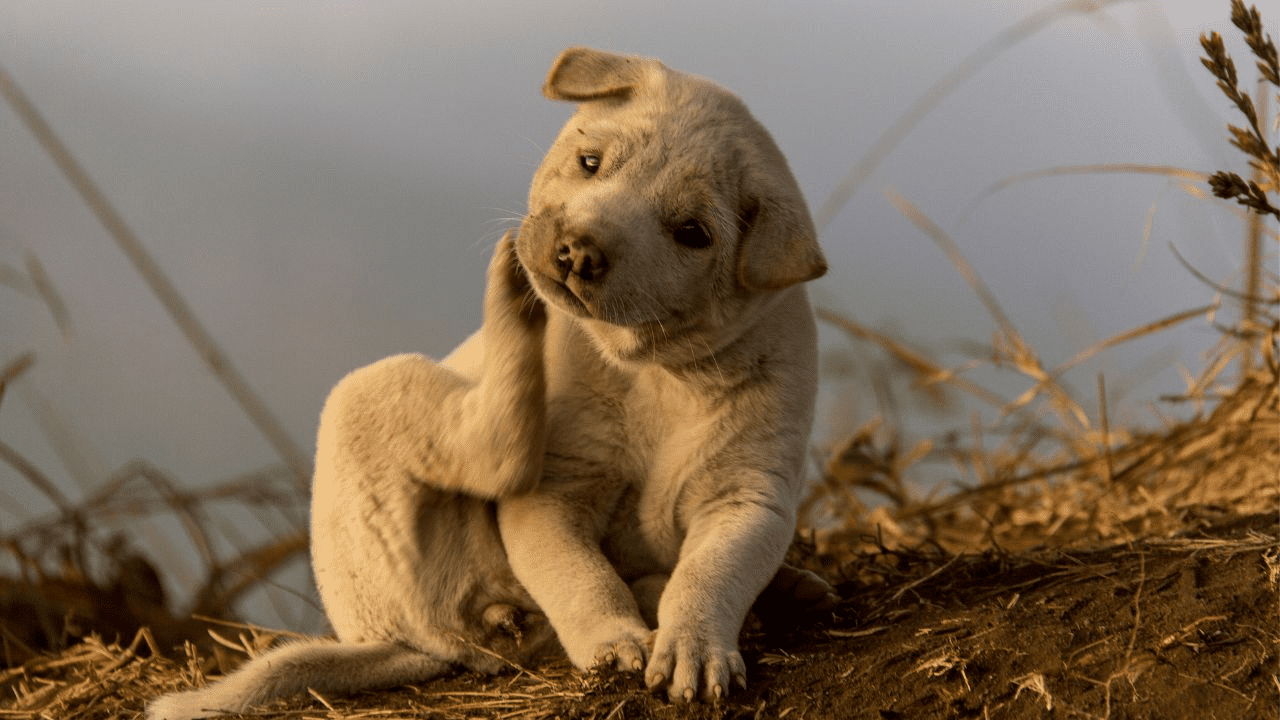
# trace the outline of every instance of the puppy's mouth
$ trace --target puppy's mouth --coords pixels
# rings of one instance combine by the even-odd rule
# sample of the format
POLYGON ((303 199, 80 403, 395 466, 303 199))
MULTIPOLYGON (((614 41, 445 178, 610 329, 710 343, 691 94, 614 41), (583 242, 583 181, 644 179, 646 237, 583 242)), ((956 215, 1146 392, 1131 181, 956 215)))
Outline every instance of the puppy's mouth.
POLYGON ((534 286, 545 301, 573 315, 588 318, 594 318, 594 314, 585 300, 581 297, 565 282, 547 274, 539 272, 529 274, 534 286))
POLYGON ((564 307, 576 314, 588 317, 593 317, 593 314, 584 300, 576 293, 563 281, 556 280, 551 283, 551 288, 555 295, 556 299, 563 303, 564 307))
POLYGON ((598 288, 592 287, 574 288, 571 283, 540 273, 534 284, 546 301, 573 316, 637 330, 653 325, 656 330, 662 330, 665 322, 667 331, 673 328, 673 321, 679 322, 677 318, 669 316, 664 320, 656 317, 632 317, 620 316, 609 310, 617 310, 610 303, 601 301, 598 288))

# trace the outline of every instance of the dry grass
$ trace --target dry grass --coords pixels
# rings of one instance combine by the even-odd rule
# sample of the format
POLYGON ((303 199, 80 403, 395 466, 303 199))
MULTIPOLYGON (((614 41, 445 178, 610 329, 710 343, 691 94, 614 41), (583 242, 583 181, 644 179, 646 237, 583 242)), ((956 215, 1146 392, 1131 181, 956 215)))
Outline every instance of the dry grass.
MULTIPOLYGON (((878 547, 910 547, 928 543, 953 551, 1122 541, 1172 534, 1219 515, 1280 511, 1280 415, 1277 410, 1280 369, 1280 288, 1272 268, 1277 233, 1260 222, 1263 215, 1280 213, 1268 199, 1280 193, 1280 149, 1268 146, 1266 126, 1267 84, 1260 82, 1260 105, 1239 87, 1237 72, 1217 33, 1202 37, 1203 63, 1218 79, 1218 86, 1247 120, 1246 128, 1228 126, 1232 144, 1245 154, 1255 176, 1250 182, 1229 171, 1208 174, 1167 167, 1116 165, 1058 168, 1008 179, 981 193, 980 199, 1015 183, 1046 175, 1117 172, 1157 174, 1184 181, 1184 190, 1203 197, 1203 190, 1189 181, 1207 183, 1216 195, 1247 207, 1246 288, 1240 292, 1220 285, 1185 265, 1216 292, 1211 304, 1178 312, 1097 343, 1059 366, 1048 369, 947 233, 909 201, 891 191, 890 199, 909 220, 939 245, 988 311, 997 326, 993 341, 960 368, 944 367, 923 352, 836 314, 819 310, 820 319, 845 331, 852 339, 878 345, 917 389, 937 400, 941 387, 959 391, 999 410, 993 425, 974 417, 967 444, 926 439, 905 450, 899 431, 882 416, 868 422, 827 460, 823 479, 803 508, 813 524, 836 525, 819 535, 824 553, 854 553, 878 547), (1188 378, 1185 394, 1165 400, 1194 407, 1193 417, 1153 429, 1112 427, 1108 417, 1105 377, 1098 376, 1098 407, 1092 410, 1061 380, 1067 371, 1105 350, 1198 318, 1206 318, 1222 335, 1199 378, 1188 378), (926 461, 947 461, 967 483, 939 491, 942 497, 921 497, 915 471, 926 461), (1028 386, 1018 397, 1007 398, 967 377, 978 367, 993 367, 1022 377, 1028 386), (1239 307, 1239 320, 1226 326, 1218 321, 1227 305, 1239 307)), ((1280 64, 1257 11, 1232 0, 1232 18, 1256 56, 1260 78, 1275 88, 1280 64)))
MULTIPOLYGON (((204 681, 205 676, 219 666, 215 660, 187 643, 184 656, 168 658, 144 627, 128 646, 104 642, 95 634, 60 654, 39 657, 0 673, 0 686, 11 699, 0 708, 0 717, 31 718, 49 717, 82 720, 131 716, 160 692, 176 691, 204 681)), ((275 703, 276 711, 261 714, 265 717, 316 715, 315 701, 323 705, 332 717, 350 718, 417 717, 461 718, 488 717, 515 718, 553 718, 566 707, 590 702, 607 704, 611 695, 620 695, 615 708, 629 701, 619 684, 627 678, 612 672, 581 674, 564 661, 531 671, 498 677, 463 675, 459 686, 451 688, 449 680, 426 689, 413 688, 392 694, 368 694, 364 697, 325 698, 312 690, 311 698, 291 698, 275 703)), ((276 634, 268 632, 261 638, 254 632, 256 643, 267 647, 276 634)))
MULTIPOLYGON (((803 507, 816 545, 796 557, 854 589, 858 619, 825 630, 827 639, 867 641, 892 636, 909 662, 904 674, 941 684, 948 677, 970 692, 973 657, 941 626, 913 626, 911 643, 897 639, 917 597, 941 597, 971 609, 995 602, 1007 611, 1029 594, 1101 578, 1132 590, 1132 629, 1075 649, 1065 667, 1101 697, 1097 718, 1111 716, 1114 689, 1151 669, 1139 651, 1144 643, 1160 651, 1193 646, 1206 627, 1224 622, 1219 614, 1177 621, 1152 641, 1142 616, 1150 558, 1259 556, 1272 589, 1280 575, 1280 537, 1255 530, 1231 536, 1194 534, 1230 518, 1267 513, 1280 521, 1280 289, 1270 263, 1278 236, 1259 219, 1279 211, 1280 149, 1268 146, 1266 114, 1241 87, 1233 64, 1216 34, 1203 38, 1206 66, 1245 118, 1245 128, 1230 127, 1231 142, 1249 158, 1254 176, 1129 165, 1059 168, 1004 181, 981 197, 1043 174, 1140 171, 1180 179, 1190 193, 1233 199, 1247 211, 1250 270, 1244 290, 1233 290, 1201 276, 1213 291, 1211 301, 1106 339, 1056 367, 1048 367, 946 233, 903 196, 890 195, 897 208, 944 251, 995 321, 995 337, 961 367, 947 367, 909 344, 827 311, 821 320, 878 349, 932 402, 958 391, 994 409, 995 421, 976 418, 960 439, 928 439, 906 447, 889 411, 867 422, 826 460, 822 477, 803 507), (1105 377, 1097 377, 1097 407, 1077 397, 1062 379, 1066 372, 1111 347, 1202 319, 1219 328, 1221 341, 1182 395, 1166 400, 1191 408, 1190 416, 1155 428, 1117 427, 1109 416, 1105 377), (1017 397, 1005 397, 969 377, 980 367, 995 367, 1022 378, 1026 387, 1017 397), (920 470, 940 463, 950 467, 953 485, 923 495, 920 470)), ((156 693, 190 686, 269 645, 275 634, 242 624, 203 635, 204 625, 170 613, 152 567, 112 529, 163 513, 177 518, 209 571, 189 610, 208 616, 230 616, 237 598, 305 548, 303 496, 296 482, 306 467, 288 441, 274 438, 287 467, 266 470, 200 491, 187 491, 149 463, 133 462, 79 501, 68 497, 18 450, 0 442, 0 459, 44 494, 59 511, 1 534, 0 542, 22 569, 20 578, 0 578, 0 607, 6 619, 25 619, 30 633, 3 622, 0 718, 100 718, 133 716, 156 693), (228 532, 212 519, 225 504, 254 510, 277 539, 224 558, 212 549, 228 532), (198 639, 178 658, 169 651, 184 639, 198 639), (134 637, 128 646, 101 637, 134 637)), ((634 678, 606 673, 582 675, 561 663, 493 678, 467 676, 388 694, 285 700, 264 716, 319 716, 355 718, 403 717, 672 717, 670 708, 635 687, 634 678)), ((1098 3, 1064 2, 1042 11, 1000 35, 922 98, 915 111, 888 132, 821 211, 831 217, 921 114, 996 54, 1062 15, 1097 10, 1098 3)), ((163 276, 152 283, 190 336, 269 438, 279 429, 202 330, 163 276)), ((1028 668, 1007 687, 1008 701, 1053 711, 1067 677, 1050 668, 1028 668)), ((60 329, 71 332, 65 307, 34 256, 24 270, 0 266, 0 284, 42 298, 60 329)), ((1233 19, 1256 56, 1260 74, 1274 89, 1279 83, 1275 49, 1256 14, 1233 0, 1233 19)), ((124 246, 136 240, 85 177, 82 190, 108 226, 123 228, 124 246)), ((787 706, 763 694, 750 700, 756 717, 806 714, 798 700, 787 706)), ((0 368, 0 403, 6 385, 36 366, 33 355, 20 354, 0 368)), ((783 678, 795 657, 765 648, 758 663, 783 678)), ((47 126, 41 132, 73 182, 80 170, 47 126)), ((1210 680, 1240 695, 1225 674, 1210 680)), ((17 87, 2 74, 5 91, 12 102, 17 87)))
MULTIPOLYGON (((903 453, 895 432, 876 419, 862 428, 828 461, 824 478, 805 506, 809 514, 840 518, 839 527, 822 533, 821 550, 862 551, 882 544, 897 548, 931 542, 953 551, 976 550, 994 545, 1013 550, 1039 544, 1066 546, 1083 542, 1110 542, 1170 534, 1225 513, 1249 514, 1280 509, 1280 417, 1277 413, 1276 333, 1275 328, 1247 339, 1261 350, 1261 367, 1228 386, 1219 377, 1247 348, 1239 337, 1227 335, 1207 374, 1197 379, 1179 400, 1210 408, 1156 430, 1110 428, 1104 411, 1090 417, 1017 340, 996 360, 1018 369, 1042 389, 1000 405, 1004 418, 996 428, 974 427, 972 443, 939 448, 929 440, 903 453), (946 459, 974 482, 935 499, 918 497, 911 471, 928 459, 946 459), (860 489, 879 495, 885 503, 873 509, 854 491, 860 489), (1053 426, 1042 420, 1047 413, 1060 422, 1053 426), (1054 452, 1036 452, 1039 446, 1053 446, 1054 452)), ((988 399, 996 395, 934 365, 926 359, 888 342, 887 350, 902 355, 923 382, 946 382, 988 399)), ((875 339, 875 335, 843 318, 824 316, 859 337, 875 339)))

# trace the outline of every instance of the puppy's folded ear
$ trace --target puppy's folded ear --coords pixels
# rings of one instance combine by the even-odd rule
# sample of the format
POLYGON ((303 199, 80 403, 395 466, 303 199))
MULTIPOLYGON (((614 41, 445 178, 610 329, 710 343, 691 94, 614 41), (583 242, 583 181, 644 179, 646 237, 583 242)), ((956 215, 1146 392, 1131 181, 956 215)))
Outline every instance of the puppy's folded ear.
POLYGON ((758 202, 744 211, 744 232, 738 247, 737 272, 739 283, 746 289, 756 291, 782 289, 798 283, 816 279, 827 272, 827 263, 817 241, 816 231, 803 205, 766 200, 758 202))
POLYGON ((572 47, 563 51, 553 63, 543 87, 543 95, 552 100, 583 101, 625 95, 640 85, 648 68, 658 63, 652 60, 615 54, 583 47, 572 47))

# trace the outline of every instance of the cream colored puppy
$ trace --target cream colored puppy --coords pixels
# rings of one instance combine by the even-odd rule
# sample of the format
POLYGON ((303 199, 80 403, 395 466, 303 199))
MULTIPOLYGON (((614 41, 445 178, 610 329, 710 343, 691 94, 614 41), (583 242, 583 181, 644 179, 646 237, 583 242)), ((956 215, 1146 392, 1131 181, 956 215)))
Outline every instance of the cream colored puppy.
POLYGON ((803 284, 826 269, 803 199, 779 149, 736 97, 707 81, 673 71, 655 61, 572 47, 556 59, 543 90, 549 98, 580 103, 533 178, 528 213, 514 241, 504 237, 490 262, 483 328, 439 365, 419 356, 395 356, 353 373, 334 389, 321 416, 313 504, 313 561, 320 594, 339 640, 297 643, 272 651, 209 688, 164 697, 151 704, 148 717, 178 719, 246 709, 272 696, 303 691, 340 692, 425 680, 457 665, 492 672, 504 665, 491 652, 524 664, 559 644, 580 669, 604 663, 644 672, 648 684, 680 700, 715 699, 746 679, 736 640, 747 611, 776 572, 784 591, 810 601, 830 589, 815 576, 779 566, 793 534, 816 386, 815 329, 803 284))

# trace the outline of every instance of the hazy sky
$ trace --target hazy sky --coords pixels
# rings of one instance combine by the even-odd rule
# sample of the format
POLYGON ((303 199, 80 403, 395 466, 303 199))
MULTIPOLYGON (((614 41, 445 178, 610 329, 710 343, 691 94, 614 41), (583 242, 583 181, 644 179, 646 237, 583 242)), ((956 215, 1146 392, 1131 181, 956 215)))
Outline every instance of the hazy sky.
MULTIPOLYGON (((0 4, 0 63, 16 79, 127 219, 226 350, 308 453, 323 396, 343 373, 387 354, 411 350, 441 356, 479 324, 483 269, 494 240, 522 214, 528 178, 571 107, 543 100, 538 90, 550 62, 566 45, 580 44, 659 57, 671 66, 713 78, 741 95, 782 146, 815 211, 882 133, 937 81, 999 32, 1052 3, 942 0, 851 2, 262 2, 146 0, 6 0, 0 4)), ((812 287, 816 303, 942 352, 962 338, 988 342, 994 325, 944 255, 886 200, 891 187, 945 227, 1050 366, 1106 336, 1213 299, 1172 257, 1170 243, 1208 276, 1237 283, 1242 230, 1233 216, 1156 176, 1092 175, 1029 180, 972 205, 988 186, 1010 176, 1062 165, 1141 163, 1207 170, 1240 165, 1224 138, 1229 108, 1199 64, 1198 34, 1215 28, 1239 49, 1226 1, 1124 2, 1097 14, 1068 16, 1004 52, 922 118, 823 233, 832 271, 812 287)), ((133 457, 145 457, 190 485, 214 481, 273 463, 277 458, 203 366, 131 267, 7 107, 0 110, 0 267, 22 269, 27 252, 39 258, 69 307, 73 335, 65 340, 41 303, 9 285, 0 285, 0 362, 34 349, 38 362, 0 408, 0 439, 20 449, 75 495, 72 474, 39 429, 31 406, 45 400, 77 441, 79 474, 92 483, 133 457)), ((1115 353, 1080 371, 1088 407, 1098 371, 1119 384, 1137 368, 1155 376, 1120 400, 1117 412, 1132 421, 1154 422, 1143 407, 1160 393, 1181 390, 1176 363, 1196 370, 1216 334, 1199 318, 1181 330, 1115 353)), ((0 530, 51 509, 17 474, 0 465, 0 530)), ((818 441, 874 412, 865 401, 854 418, 824 419, 818 441)), ((824 348, 850 347, 838 331, 823 327, 824 348)), ((832 377, 827 395, 847 389, 832 377)))

